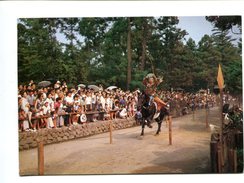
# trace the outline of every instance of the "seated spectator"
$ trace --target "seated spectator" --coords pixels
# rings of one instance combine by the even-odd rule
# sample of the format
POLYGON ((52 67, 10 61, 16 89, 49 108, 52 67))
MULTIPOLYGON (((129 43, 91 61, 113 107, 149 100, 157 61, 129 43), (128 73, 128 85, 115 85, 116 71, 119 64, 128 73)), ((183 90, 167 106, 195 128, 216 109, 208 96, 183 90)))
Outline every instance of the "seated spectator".
POLYGON ((111 119, 110 116, 110 108, 108 104, 106 102, 105 107, 104 112, 105 110, 104 116, 104 120, 110 120, 111 119))
POLYGON ((23 109, 20 109, 19 112, 19 123, 20 129, 18 130, 23 131, 29 131, 30 127, 29 126, 28 117, 26 113, 23 109))
POLYGON ((119 117, 122 118, 127 118, 127 110, 125 106, 124 105, 121 111, 120 110, 119 117))
POLYGON ((73 112, 76 114, 72 115, 72 123, 73 125, 77 125, 78 123, 78 119, 79 121, 80 114, 82 110, 82 109, 78 100, 75 99, 74 101, 73 112))

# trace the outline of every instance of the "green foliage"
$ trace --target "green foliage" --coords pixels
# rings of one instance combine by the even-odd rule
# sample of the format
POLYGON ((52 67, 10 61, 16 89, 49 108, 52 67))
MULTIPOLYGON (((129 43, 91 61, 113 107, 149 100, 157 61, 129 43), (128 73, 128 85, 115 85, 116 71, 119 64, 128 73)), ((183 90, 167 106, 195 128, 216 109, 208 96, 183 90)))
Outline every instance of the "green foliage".
POLYGON ((207 20, 213 23, 215 26, 216 27, 223 31, 229 30, 233 28, 234 26, 238 26, 240 30, 241 33, 241 16, 207 16, 206 19, 207 20))
MULTIPOLYGON (((102 84, 105 86, 116 85, 123 89, 127 88, 128 41, 128 17, 102 18, 96 18, 64 18, 18 19, 18 79, 20 83, 27 83, 32 79, 37 82, 45 79, 52 78, 64 80, 74 86, 80 83, 89 84, 102 84), (62 42, 57 38, 60 34, 64 36, 66 40, 62 42)), ((176 27, 179 21, 177 17, 130 17, 131 37, 131 81, 128 86, 131 90, 137 88, 143 89, 142 80, 147 73, 153 72, 158 76, 164 76, 164 81, 159 87, 166 89, 175 88, 179 87, 191 91, 198 90, 202 88, 208 88, 212 89, 216 83, 217 67, 220 62, 223 66, 223 71, 226 85, 229 91, 238 95, 242 91, 241 68, 241 58, 242 48, 240 42, 237 47, 232 44, 231 38, 227 36, 227 32, 218 30, 211 36, 206 35, 196 44, 191 38, 184 43, 183 40, 187 34, 187 32, 176 27)))

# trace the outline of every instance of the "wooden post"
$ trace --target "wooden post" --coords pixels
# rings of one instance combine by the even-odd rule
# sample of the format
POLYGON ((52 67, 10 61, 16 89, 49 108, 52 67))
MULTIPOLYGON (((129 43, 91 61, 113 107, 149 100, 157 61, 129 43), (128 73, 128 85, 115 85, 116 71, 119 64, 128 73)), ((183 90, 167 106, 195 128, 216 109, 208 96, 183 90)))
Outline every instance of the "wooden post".
POLYGON ((43 141, 40 141, 38 144, 38 174, 40 175, 44 175, 44 148, 43 141))
POLYGON ((110 120, 109 124, 110 138, 110 144, 112 144, 112 121, 110 120))
POLYGON ((222 150, 221 156, 223 156, 223 89, 220 88, 220 140, 221 152, 222 150))
POLYGON ((217 154, 218 160, 218 173, 222 173, 222 155, 221 148, 218 148, 217 154))
POLYGON ((71 125, 72 121, 72 114, 70 112, 69 117, 69 125, 71 125))
POLYGON ((233 167, 234 165, 233 169, 234 167, 234 173, 237 173, 237 151, 236 148, 233 152, 233 156, 234 162, 233 167))
POLYGON ((234 153, 233 149, 229 149, 228 152, 228 162, 229 168, 228 166, 229 173, 233 173, 234 171, 234 153))
POLYGON ((168 120, 169 122, 169 116, 166 116, 165 121, 166 125, 166 129, 168 126, 168 122, 169 124, 168 120))
POLYGON ((172 145, 172 116, 169 116, 169 145, 172 145))
POLYGON ((206 128, 208 128, 209 127, 208 122, 208 107, 206 107, 206 128))
POLYGON ((217 143, 216 141, 211 141, 210 144, 210 153, 211 163, 210 161, 211 165, 211 172, 213 173, 217 173, 218 171, 218 165, 217 152, 218 148, 217 143))
POLYGON ((235 145, 237 149, 243 149, 243 132, 239 132, 235 133, 235 145))

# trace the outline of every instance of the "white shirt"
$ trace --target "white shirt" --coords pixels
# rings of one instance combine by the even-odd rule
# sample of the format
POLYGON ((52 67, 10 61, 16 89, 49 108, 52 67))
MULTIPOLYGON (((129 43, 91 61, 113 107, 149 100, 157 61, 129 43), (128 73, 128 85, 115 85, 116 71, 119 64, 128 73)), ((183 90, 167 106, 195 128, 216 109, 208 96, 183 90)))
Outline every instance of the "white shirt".
POLYGON ((27 114, 29 112, 29 108, 26 106, 29 105, 29 104, 26 98, 22 97, 22 102, 21 107, 27 114))
POLYGON ((73 99, 72 97, 66 96, 65 99, 66 103, 71 104, 72 104, 74 100, 73 99))
POLYGON ((48 113, 50 113, 50 106, 49 105, 47 106, 44 105, 43 108, 43 114, 46 115, 48 113))
POLYGON ((92 101, 92 100, 91 96, 87 96, 85 102, 86 105, 90 105, 92 101))
POLYGON ((126 117, 127 116, 127 112, 126 108, 123 108, 121 112, 120 113, 120 117, 126 117))

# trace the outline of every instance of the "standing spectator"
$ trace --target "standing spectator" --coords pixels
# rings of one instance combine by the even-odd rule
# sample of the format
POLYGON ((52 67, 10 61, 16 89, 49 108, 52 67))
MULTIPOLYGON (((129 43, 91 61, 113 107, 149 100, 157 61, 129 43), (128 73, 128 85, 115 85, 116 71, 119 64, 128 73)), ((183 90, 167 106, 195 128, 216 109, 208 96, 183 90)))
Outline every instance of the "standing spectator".
POLYGON ((34 107, 34 102, 36 98, 35 98, 33 90, 31 89, 32 90, 28 90, 27 100, 30 105, 30 107, 33 111, 34 107))
POLYGON ((86 104, 86 111, 91 111, 92 109, 92 99, 91 94, 92 93, 88 92, 86 94, 85 106, 86 104))
POLYGON ((47 92, 47 97, 46 102, 47 100, 49 107, 50 105, 50 111, 53 112, 54 110, 54 102, 52 94, 49 92, 48 94, 47 92))
MULTIPOLYGON (((74 102, 72 95, 72 92, 70 91, 68 91, 67 95, 64 100, 65 104, 67 108, 66 107, 66 112, 71 113, 72 111, 72 109, 74 102)), ((65 126, 68 126, 68 124, 71 125, 70 122, 70 116, 68 115, 69 116, 65 116, 65 126)))
POLYGON ((62 82, 58 81, 54 84, 54 88, 56 89, 60 89, 61 85, 61 83, 62 82))
POLYGON ((120 106, 124 106, 122 107, 126 106, 126 104, 125 97, 123 96, 121 96, 119 102, 120 106))
POLYGON ((92 111, 95 111, 97 101, 96 100, 97 98, 94 92, 91 92, 91 99, 92 107, 92 111))
POLYGON ((42 107, 43 109, 43 115, 48 118, 44 118, 45 126, 47 128, 53 128, 54 126, 51 115, 51 111, 50 107, 49 102, 47 99, 44 103, 44 106, 42 107))
POLYGON ((56 120, 56 123, 57 127, 60 127, 64 125, 64 119, 62 115, 66 112, 63 110, 63 106, 62 99, 58 97, 56 100, 56 103, 55 101, 54 106, 55 112, 58 116, 56 120))
POLYGON ((24 91, 22 95, 22 100, 21 107, 24 111, 26 114, 28 118, 28 120, 32 127, 31 120, 32 116, 32 112, 30 110, 30 104, 28 102, 27 97, 27 93, 24 91))
POLYGON ((63 80, 62 84, 62 88, 68 88, 65 80, 64 82, 63 80))
POLYGON ((105 107, 105 102, 106 104, 105 97, 106 93, 105 92, 102 92, 101 96, 100 94, 100 100, 103 110, 105 107))
MULTIPOLYGON (((43 113, 42 112, 42 108, 44 103, 42 102, 44 102, 43 98, 43 94, 41 93, 39 93, 35 102, 34 105, 35 116, 38 117, 42 117, 43 113)), ((35 125, 37 125, 37 128, 44 123, 43 119, 41 119, 36 121, 35 120, 35 125)))
POLYGON ((99 91, 103 91, 103 87, 102 84, 98 84, 100 85, 97 87, 99 87, 99 91))

